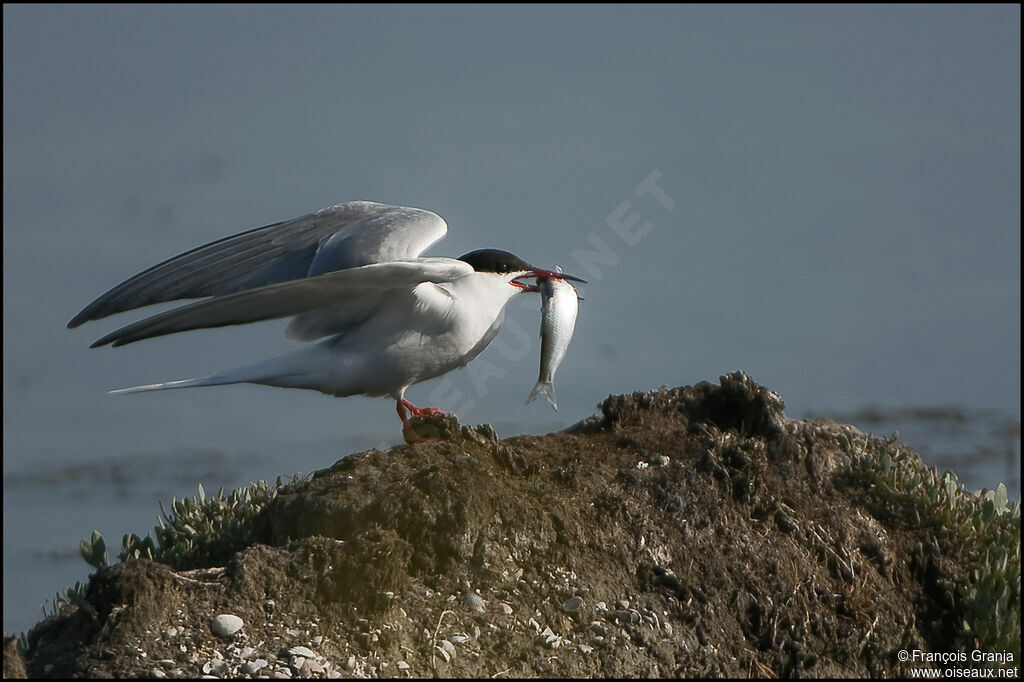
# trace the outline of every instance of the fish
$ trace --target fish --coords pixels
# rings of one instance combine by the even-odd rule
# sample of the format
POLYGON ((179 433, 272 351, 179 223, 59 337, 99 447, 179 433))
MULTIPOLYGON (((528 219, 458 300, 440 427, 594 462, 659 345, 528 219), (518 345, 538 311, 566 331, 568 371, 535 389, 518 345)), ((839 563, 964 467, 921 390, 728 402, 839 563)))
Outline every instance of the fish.
POLYGON ((541 352, 541 362, 538 380, 526 401, 527 405, 543 392, 554 410, 558 409, 553 383, 555 372, 563 359, 573 334, 578 311, 578 294, 573 286, 563 279, 546 279, 541 281, 537 285, 542 295, 541 352))

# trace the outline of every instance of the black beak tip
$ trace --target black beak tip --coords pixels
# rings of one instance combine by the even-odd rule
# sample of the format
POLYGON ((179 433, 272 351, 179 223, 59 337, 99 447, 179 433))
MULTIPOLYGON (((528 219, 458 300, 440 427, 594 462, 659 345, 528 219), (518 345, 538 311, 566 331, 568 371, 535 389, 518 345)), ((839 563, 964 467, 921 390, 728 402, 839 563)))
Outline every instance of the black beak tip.
POLYGON ((547 279, 562 279, 585 284, 589 282, 581 278, 558 271, 554 271, 541 268, 532 268, 532 276, 537 278, 538 280, 547 279))

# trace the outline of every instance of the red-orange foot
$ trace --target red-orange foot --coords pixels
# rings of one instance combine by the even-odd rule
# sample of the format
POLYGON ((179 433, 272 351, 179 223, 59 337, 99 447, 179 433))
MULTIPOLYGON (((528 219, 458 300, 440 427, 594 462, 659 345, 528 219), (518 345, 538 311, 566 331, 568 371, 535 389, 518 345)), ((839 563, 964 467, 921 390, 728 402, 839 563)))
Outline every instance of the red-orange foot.
POLYGON ((428 417, 441 416, 446 413, 441 408, 429 407, 422 408, 414 405, 403 398, 402 404, 413 416, 422 417, 428 417))
POLYGON ((396 410, 403 423, 403 436, 406 442, 411 444, 416 443, 434 441, 438 440, 437 438, 420 436, 413 428, 409 420, 407 410, 417 417, 428 416, 437 416, 445 413, 437 408, 418 408, 407 401, 403 399, 396 401, 396 410))

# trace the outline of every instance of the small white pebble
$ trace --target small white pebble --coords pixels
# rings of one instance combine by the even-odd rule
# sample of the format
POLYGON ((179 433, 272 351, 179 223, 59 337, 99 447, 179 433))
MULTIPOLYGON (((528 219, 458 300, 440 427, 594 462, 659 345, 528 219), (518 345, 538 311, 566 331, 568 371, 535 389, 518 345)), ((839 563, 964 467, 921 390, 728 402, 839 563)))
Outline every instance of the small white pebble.
POLYGON ((213 660, 204 664, 202 669, 204 673, 219 676, 224 674, 227 670, 227 664, 222 660, 213 660))
POLYGON ((240 617, 232 614, 221 614, 214 617, 211 621, 211 631, 217 636, 226 639, 231 637, 243 628, 244 622, 240 617))
POLYGON ((267 665, 266 661, 258 660, 260 661, 248 661, 242 664, 240 671, 246 675, 256 675, 261 669, 267 665), (259 665, 260 662, 264 665, 259 665))

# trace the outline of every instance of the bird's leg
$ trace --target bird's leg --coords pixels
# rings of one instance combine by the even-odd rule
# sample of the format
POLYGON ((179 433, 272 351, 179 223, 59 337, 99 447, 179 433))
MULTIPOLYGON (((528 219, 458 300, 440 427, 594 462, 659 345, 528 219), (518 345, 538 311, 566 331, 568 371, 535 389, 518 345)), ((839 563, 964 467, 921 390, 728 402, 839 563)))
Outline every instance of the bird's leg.
POLYGON ((400 402, 413 416, 422 417, 428 417, 441 416, 445 414, 443 409, 432 407, 421 408, 414 405, 403 397, 400 402))
MULTIPOLYGON (((403 423, 403 436, 406 442, 412 444, 412 443, 433 441, 438 439, 420 436, 413 428, 409 420, 407 408, 412 408, 416 410, 420 410, 404 399, 398 399, 396 402, 396 410, 403 423)), ((423 416, 418 414, 414 413, 415 416, 423 416)), ((428 408, 432 410, 437 408, 428 408)))

